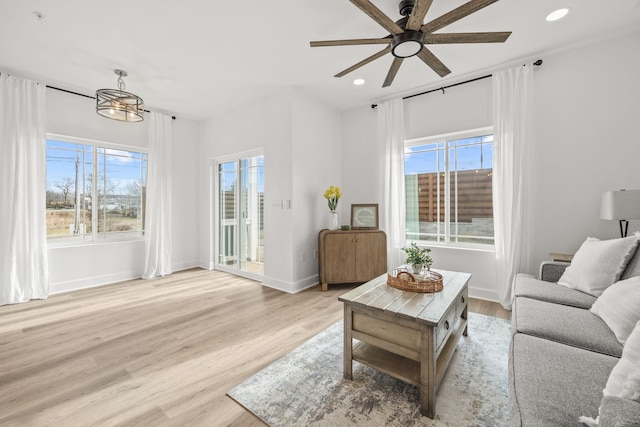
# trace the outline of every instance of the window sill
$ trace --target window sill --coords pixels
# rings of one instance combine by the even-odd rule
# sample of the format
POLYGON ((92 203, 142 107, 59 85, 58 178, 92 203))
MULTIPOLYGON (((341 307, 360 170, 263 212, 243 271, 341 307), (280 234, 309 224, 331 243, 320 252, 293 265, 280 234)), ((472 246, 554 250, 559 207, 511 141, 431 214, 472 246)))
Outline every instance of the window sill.
POLYGON ((144 237, 136 237, 138 238, 114 239, 105 240, 97 241, 69 241, 47 242, 47 248, 50 249, 66 248, 75 247, 85 247, 99 245, 114 244, 118 244, 132 242, 144 242, 144 237))
POLYGON ((419 247, 425 247, 442 249, 446 249, 467 251, 484 252, 491 253, 495 253, 495 247, 492 245, 474 245, 470 244, 466 245, 455 244, 437 243, 420 243, 416 242, 419 247))

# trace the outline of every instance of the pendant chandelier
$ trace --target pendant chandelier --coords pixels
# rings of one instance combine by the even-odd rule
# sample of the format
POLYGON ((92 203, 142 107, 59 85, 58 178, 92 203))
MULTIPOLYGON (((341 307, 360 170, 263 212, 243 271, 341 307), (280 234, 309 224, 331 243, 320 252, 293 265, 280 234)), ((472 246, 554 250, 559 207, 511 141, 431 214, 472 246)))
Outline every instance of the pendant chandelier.
POLYGON ((142 98, 134 94, 124 91, 125 84, 122 78, 128 76, 126 71, 116 69, 114 72, 118 77, 117 81, 118 89, 100 89, 96 91, 96 112, 100 115, 115 120, 129 122, 139 122, 143 120, 144 107, 142 98))

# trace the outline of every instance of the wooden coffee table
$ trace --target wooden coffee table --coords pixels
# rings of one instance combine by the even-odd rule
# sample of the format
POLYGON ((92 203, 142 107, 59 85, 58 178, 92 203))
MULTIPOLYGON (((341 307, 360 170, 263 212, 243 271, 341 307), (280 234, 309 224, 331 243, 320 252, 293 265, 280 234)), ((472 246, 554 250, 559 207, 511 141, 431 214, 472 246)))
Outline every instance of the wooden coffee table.
POLYGON ((352 380, 352 361, 355 360, 420 388, 420 413, 430 418, 435 416, 436 393, 461 335, 467 335, 467 306, 469 273, 434 270, 443 275, 444 290, 436 293, 422 293, 406 292, 386 285, 386 273, 338 297, 344 304, 344 378, 352 380), (354 339, 360 342, 353 346, 354 339))

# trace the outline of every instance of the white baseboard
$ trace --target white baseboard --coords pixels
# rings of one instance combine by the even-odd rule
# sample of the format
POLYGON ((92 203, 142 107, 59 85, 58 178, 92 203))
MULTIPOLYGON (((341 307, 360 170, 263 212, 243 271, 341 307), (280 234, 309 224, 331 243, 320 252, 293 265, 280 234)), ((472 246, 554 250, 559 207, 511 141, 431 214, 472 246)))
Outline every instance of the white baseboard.
POLYGON ((180 271, 189 269, 197 267, 200 267, 199 262, 196 260, 190 260, 188 261, 183 261, 175 263, 172 264, 172 271, 180 271))
POLYGON ((315 286, 319 284, 319 277, 318 273, 298 281, 294 283, 294 288, 295 290, 291 293, 297 293, 309 288, 315 286))
POLYGON ((211 261, 207 260, 202 260, 202 259, 197 262, 197 266, 203 269, 208 270, 214 270, 215 268, 215 263, 211 261))
MULTIPOLYGON (((91 288, 106 285, 113 284, 129 280, 139 279, 143 276, 139 272, 128 271, 100 276, 94 276, 86 278, 62 282, 50 284, 50 294, 54 294, 91 288)), ((192 268, 198 267, 197 261, 187 261, 173 264, 172 271, 175 272, 192 268)))
POLYGON ((481 288, 469 286, 469 297, 479 299, 495 302, 499 302, 499 299, 496 291, 491 289, 481 288))
POLYGON ((141 278, 141 272, 128 271, 126 272, 121 272, 113 274, 98 276, 50 284, 50 294, 54 294, 84 289, 116 283, 128 280, 141 278))
POLYGON ((282 291, 287 293, 294 294, 302 291, 318 284, 318 275, 316 274, 295 282, 289 282, 269 277, 264 276, 262 283, 265 286, 282 291))

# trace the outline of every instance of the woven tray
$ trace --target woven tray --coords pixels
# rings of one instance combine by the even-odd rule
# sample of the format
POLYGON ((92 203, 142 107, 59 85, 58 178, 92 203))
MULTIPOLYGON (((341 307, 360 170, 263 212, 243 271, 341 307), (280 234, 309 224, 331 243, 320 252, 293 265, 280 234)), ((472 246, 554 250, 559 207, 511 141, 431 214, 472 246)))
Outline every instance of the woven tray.
POLYGON ((392 287, 401 290, 422 293, 432 293, 441 291, 443 288, 443 279, 441 274, 431 271, 427 271, 418 275, 414 275, 407 271, 394 269, 388 272, 387 280, 387 284, 392 287))

